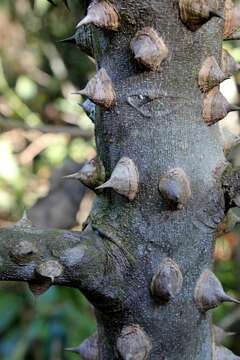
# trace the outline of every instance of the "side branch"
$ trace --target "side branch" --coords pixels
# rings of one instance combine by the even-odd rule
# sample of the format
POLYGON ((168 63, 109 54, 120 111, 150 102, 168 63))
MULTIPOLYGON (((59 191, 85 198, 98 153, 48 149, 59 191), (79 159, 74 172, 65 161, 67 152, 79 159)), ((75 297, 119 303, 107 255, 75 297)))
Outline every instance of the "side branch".
POLYGON ((121 241, 115 243, 102 233, 90 226, 82 233, 62 230, 50 229, 44 230, 32 227, 28 219, 24 218, 12 228, 0 229, 0 280, 9 281, 26 281, 33 293, 39 295, 44 292, 52 285, 57 285, 75 287, 82 291, 93 305, 104 312, 111 313, 117 309, 121 309, 120 304, 123 300, 124 275, 131 265, 127 256, 122 250, 121 241))
POLYGON ((76 287, 82 290, 95 291, 96 285, 102 282, 105 272, 106 254, 102 239, 93 231, 82 233, 59 230, 43 230, 32 227, 30 223, 27 219, 23 219, 12 228, 0 229, 0 280, 11 281, 24 281, 28 282, 33 292, 40 293, 44 291, 50 286, 55 284, 76 287))

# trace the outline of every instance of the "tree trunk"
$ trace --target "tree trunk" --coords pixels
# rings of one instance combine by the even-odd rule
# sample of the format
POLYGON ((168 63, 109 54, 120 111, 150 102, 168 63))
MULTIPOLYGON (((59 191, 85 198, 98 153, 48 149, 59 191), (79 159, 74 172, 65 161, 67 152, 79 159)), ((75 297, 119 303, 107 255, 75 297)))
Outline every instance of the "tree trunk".
MULTIPOLYGON (((221 59, 224 19, 213 15, 196 29, 190 29, 181 20, 178 0, 119 0, 113 2, 120 17, 119 31, 111 31, 107 22, 99 27, 91 26, 93 50, 98 70, 104 68, 111 80, 116 94, 116 104, 106 109, 99 107, 96 120, 96 139, 98 156, 104 164, 107 180, 122 157, 133 161, 139 172, 139 192, 132 201, 111 189, 98 190, 98 197, 89 220, 89 226, 83 234, 48 230, 42 231, 21 224, 12 229, 1 230, 0 237, 3 245, 1 250, 2 264, 0 274, 1 279, 25 280, 39 286, 49 278, 56 284, 78 287, 95 307, 98 329, 98 359, 208 360, 217 358, 212 337, 211 316, 207 311, 222 301, 231 299, 221 293, 221 286, 211 272, 215 233, 225 211, 223 188, 220 179, 219 164, 224 161, 223 149, 217 124, 209 128, 203 118, 203 105, 207 95, 201 92, 198 82, 199 72, 205 60, 213 55, 220 65, 221 59), (147 66, 137 62, 130 49, 130 44, 136 33, 147 27, 153 28, 163 40, 168 49, 168 54, 158 69, 148 71, 147 66), (19 254, 23 235, 25 240, 34 245, 33 250, 19 254), (46 260, 54 260, 49 267, 46 260)), ((224 1, 220 1, 218 12, 223 15, 224 1)))

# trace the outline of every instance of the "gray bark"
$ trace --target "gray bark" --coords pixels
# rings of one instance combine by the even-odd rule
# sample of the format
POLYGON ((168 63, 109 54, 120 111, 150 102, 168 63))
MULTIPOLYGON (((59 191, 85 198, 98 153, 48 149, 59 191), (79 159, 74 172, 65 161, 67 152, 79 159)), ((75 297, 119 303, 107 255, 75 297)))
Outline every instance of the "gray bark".
MULTIPOLYGON (((111 111, 101 113, 97 121, 96 128, 98 151, 109 174, 121 156, 129 156, 138 166, 140 173, 140 195, 134 203, 129 203, 112 192, 108 192, 108 201, 100 199, 93 220, 99 227, 109 225, 120 235, 124 244, 135 258, 134 268, 125 274, 125 287, 118 318, 106 315, 101 310, 97 312, 97 317, 101 348, 101 359, 111 359, 116 339, 119 334, 119 325, 138 323, 152 339, 152 349, 150 359, 169 359, 174 360, 185 359, 204 360, 212 358, 212 346, 210 316, 201 314, 196 307, 193 297, 196 282, 204 268, 212 267, 212 256, 214 232, 223 214, 222 194, 216 183, 213 174, 218 163, 223 157, 222 146, 217 125, 207 128, 202 119, 202 109, 203 99, 197 83, 198 72, 206 57, 213 55, 220 61, 222 30, 223 21, 214 17, 197 31, 192 33, 180 22, 177 1, 145 1, 118 1, 118 7, 129 22, 123 24, 124 31, 112 36, 110 50, 97 49, 98 67, 105 67, 117 90, 117 107, 111 111), (142 72, 135 64, 129 52, 129 43, 136 31, 152 24, 158 30, 170 50, 170 56, 157 73, 142 72), (171 257, 179 266, 184 277, 183 288, 180 295, 171 303, 163 306, 157 305, 150 296, 149 287, 152 277, 164 257, 171 257), (159 195, 158 188, 159 179, 168 168, 182 167, 191 181, 192 197, 186 208, 181 211, 170 212, 159 195), (139 94, 154 99, 141 109, 152 116, 145 116, 128 105, 126 96, 131 96, 137 104, 139 94)), ((96 31, 104 43, 108 40, 101 31, 96 31)))
POLYGON ((117 105, 110 110, 98 110, 96 122, 96 139, 98 156, 103 161, 108 179, 121 156, 126 156, 132 159, 138 168, 140 176, 140 190, 136 199, 132 202, 111 190, 105 190, 99 194, 89 220, 90 226, 85 234, 56 231, 42 231, 29 227, 21 227, 0 231, 2 264, 0 274, 2 280, 21 280, 38 282, 38 266, 48 259, 56 259, 63 268, 61 275, 56 276, 54 283, 79 288, 95 307, 98 326, 99 360, 123 359, 180 360, 209 360, 215 358, 211 326, 211 315, 202 313, 197 306, 194 297, 196 284, 203 271, 212 267, 215 231, 224 214, 224 193, 215 171, 223 158, 222 146, 217 124, 208 128, 202 119, 203 99, 197 81, 200 68, 206 57, 214 55, 220 64, 223 20, 214 16, 195 32, 189 31, 179 18, 178 0, 117 0, 116 5, 121 17, 121 28, 117 33, 92 27, 94 51, 98 68, 104 67, 112 80, 117 96, 117 105), (132 56, 129 45, 136 32, 146 26, 152 26, 163 38, 170 53, 158 72, 149 72, 139 67, 132 56), (180 268, 183 278, 183 285, 179 294, 167 303, 157 303, 150 293, 150 284, 164 258, 171 258, 180 268), (181 210, 170 209, 159 193, 159 180, 170 168, 183 168, 190 181, 192 195, 186 207, 181 210), (8 256, 23 237, 40 248, 36 254, 24 254, 24 266, 18 255, 8 256), (133 335, 129 347, 119 339, 121 332, 129 326, 133 335), (139 346, 138 341, 144 349, 137 355, 134 349, 139 346), (129 358, 124 352, 129 351, 129 358))

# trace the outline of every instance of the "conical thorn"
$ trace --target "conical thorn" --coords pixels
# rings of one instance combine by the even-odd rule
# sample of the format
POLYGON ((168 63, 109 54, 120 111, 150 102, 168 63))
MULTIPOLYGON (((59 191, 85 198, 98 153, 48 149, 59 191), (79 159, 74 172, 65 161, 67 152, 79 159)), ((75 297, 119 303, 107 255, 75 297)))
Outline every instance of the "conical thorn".
POLYGON ((222 301, 225 302, 231 302, 236 304, 240 304, 240 300, 233 298, 233 297, 226 294, 224 294, 226 295, 222 297, 222 301))
POLYGON ((226 294, 223 288, 221 283, 212 271, 206 269, 201 275, 197 283, 195 290, 195 301, 200 311, 204 313, 211 309, 215 308, 224 302, 230 302, 240 304, 240 301, 226 294))
POLYGON ((92 21, 91 17, 88 15, 86 15, 76 26, 76 28, 79 28, 80 26, 90 24, 92 21))
POLYGON ((78 355, 79 351, 79 347, 74 347, 70 348, 64 348, 64 351, 75 353, 77 353, 78 355))
POLYGON ((229 110, 232 111, 240 111, 240 107, 236 106, 237 105, 230 104, 229 110))
POLYGON ((71 92, 71 95, 83 95, 81 93, 82 89, 81 91, 71 92))
POLYGON ((68 179, 79 180, 79 173, 77 172, 69 175, 67 175, 62 177, 62 179, 68 179))
POLYGON ((60 276, 63 272, 63 267, 58 261, 54 260, 47 260, 37 266, 35 270, 38 274, 45 278, 49 278, 53 284, 55 278, 60 276))
POLYGON ((73 36, 63 39, 57 41, 57 43, 68 43, 77 45, 76 44, 76 39, 74 34, 73 36))
POLYGON ((14 226, 15 227, 22 227, 20 228, 32 227, 32 223, 29 219, 27 215, 27 214, 26 210, 25 210, 22 217, 14 226))
POLYGON ((99 190, 107 188, 111 188, 113 185, 113 183, 111 179, 110 179, 103 184, 95 188, 97 190, 99 190))
POLYGON ((111 188, 118 193, 126 197, 131 201, 135 199, 139 190, 139 173, 137 168, 133 160, 127 157, 122 157, 118 162, 115 167, 111 175, 110 179, 101 185, 94 189, 99 190, 97 189, 111 188))
POLYGON ((97 333, 96 333, 91 336, 83 341, 79 346, 70 348, 65 348, 64 350, 69 352, 76 353, 80 355, 82 359, 87 360, 97 360, 98 358, 98 338, 97 333))
POLYGON ((93 0, 88 7, 87 11, 87 15, 77 24, 77 28, 78 28, 83 25, 88 24, 94 24, 96 26, 108 29, 109 30, 116 31, 119 29, 120 21, 118 13, 114 5, 108 0, 93 0))
POLYGON ((88 97, 88 95, 85 89, 81 89, 83 90, 80 90, 74 93, 71 94, 75 95, 79 95, 83 96, 88 97))

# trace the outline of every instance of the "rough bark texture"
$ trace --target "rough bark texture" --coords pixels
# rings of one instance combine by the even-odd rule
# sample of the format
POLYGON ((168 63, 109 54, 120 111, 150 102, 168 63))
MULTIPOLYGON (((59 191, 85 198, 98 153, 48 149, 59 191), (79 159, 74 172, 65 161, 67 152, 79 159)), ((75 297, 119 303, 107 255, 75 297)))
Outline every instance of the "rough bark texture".
POLYGON ((111 190, 105 190, 98 194, 94 209, 89 220, 89 226, 86 234, 18 227, 0 232, 1 250, 0 280, 12 280, 39 281, 36 267, 48 259, 56 260, 63 266, 63 273, 54 280, 56 284, 79 287, 95 307, 98 327, 99 360, 125 359, 178 360, 209 360, 215 358, 211 326, 211 315, 201 313, 194 302, 194 294, 197 281, 204 270, 211 268, 215 232, 224 215, 224 193, 216 174, 216 168, 223 159, 223 149, 217 124, 208 128, 202 119, 203 97, 198 85, 198 74, 205 59, 213 54, 220 64, 223 27, 223 20, 214 16, 196 31, 192 32, 180 21, 178 0, 120 0, 114 1, 121 18, 121 26, 118 32, 111 32, 92 26, 92 41, 98 69, 104 67, 112 81, 117 95, 117 105, 110 110, 98 110, 96 122, 96 139, 98 156, 103 161, 108 179, 120 158, 126 156, 132 159, 138 168, 140 177, 140 185, 138 197, 132 202, 111 190), (149 72, 137 64, 130 50, 130 43, 136 32, 147 26, 152 26, 162 37, 169 50, 169 57, 162 63, 159 71, 149 72), (158 303, 151 295, 150 284, 164 258, 171 258, 180 268, 183 278, 183 287, 178 295, 166 303, 158 303), (190 181, 192 197, 182 210, 170 209, 160 194, 158 187, 160 179, 170 168, 183 168, 190 181), (21 239, 34 243, 39 250, 36 254, 25 254, 19 265, 19 256, 8 255, 21 239), (133 333, 131 345, 121 340, 133 333), (136 350, 139 340, 144 348, 139 354, 136 350))
POLYGON ((114 317, 98 310, 97 315, 100 340, 105 339, 102 343, 100 359, 112 359, 115 341, 119 334, 119 321, 122 325, 137 323, 144 329, 152 341, 152 349, 150 359, 186 359, 204 360, 213 358, 212 347, 210 316, 201 314, 196 307, 193 296, 197 280, 204 268, 212 267, 212 255, 214 231, 223 214, 222 194, 216 183, 213 174, 218 162, 223 158, 222 146, 217 125, 209 129, 202 120, 202 107, 203 99, 197 83, 198 72, 205 58, 214 55, 220 62, 222 31, 223 21, 214 17, 196 32, 191 32, 181 23, 177 1, 117 1, 123 20, 123 32, 114 34, 110 40, 102 31, 97 31, 97 35, 106 46, 96 49, 98 66, 105 68, 112 79, 117 90, 117 107, 111 111, 102 113, 97 120, 96 128, 98 152, 110 174, 119 158, 126 155, 134 160, 140 170, 140 193, 135 202, 131 203, 112 192, 100 198, 92 221, 99 227, 111 226, 134 257, 135 261, 133 268, 126 271, 124 290, 122 295, 120 311, 114 317), (131 56, 129 49, 129 42, 137 30, 152 24, 163 38, 170 51, 170 56, 162 66, 160 72, 149 73, 141 71, 131 56), (182 291, 176 299, 167 305, 158 306, 149 294, 149 284, 160 263, 166 257, 171 257, 179 265, 184 278, 182 291), (158 190, 159 179, 168 169, 182 166, 191 181, 192 197, 186 208, 180 211, 169 211, 160 196, 158 190), (137 108, 140 94, 145 97, 147 104, 136 110, 128 104, 127 97, 131 97, 137 108))

